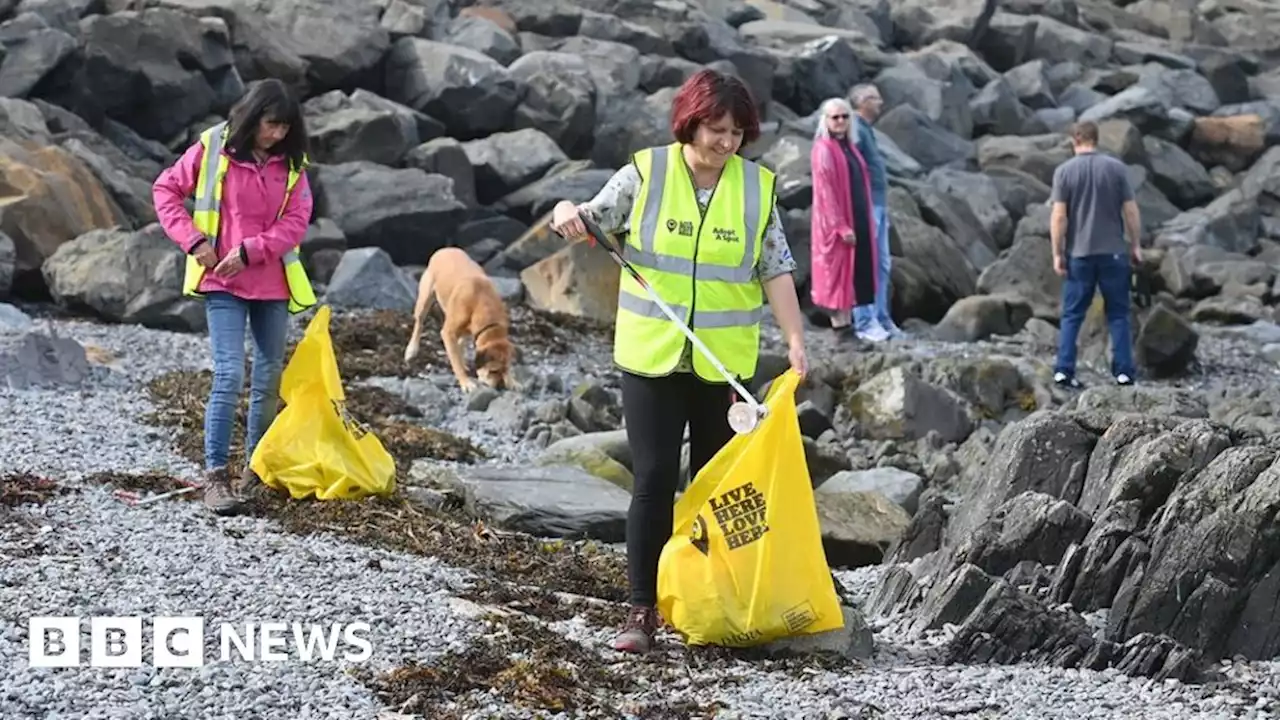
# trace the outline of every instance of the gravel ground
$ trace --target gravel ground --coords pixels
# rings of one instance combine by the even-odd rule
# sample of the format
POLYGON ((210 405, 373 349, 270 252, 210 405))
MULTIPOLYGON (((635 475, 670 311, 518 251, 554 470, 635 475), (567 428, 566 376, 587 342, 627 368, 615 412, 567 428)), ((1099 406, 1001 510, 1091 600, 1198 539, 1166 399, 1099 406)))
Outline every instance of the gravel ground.
MULTIPOLYGON (((375 718, 378 701, 338 663, 211 663, 199 670, 30 669, 27 665, 26 619, 32 615, 200 615, 211 621, 365 621, 371 624, 372 668, 380 671, 413 659, 423 662, 472 642, 483 629, 450 599, 466 583, 468 574, 429 559, 376 550, 337 539, 290 535, 264 519, 210 517, 197 502, 167 501, 133 509, 82 478, 97 470, 136 472, 159 470, 193 478, 197 469, 171 451, 165 432, 135 422, 149 407, 139 383, 171 368, 204 368, 208 352, 203 337, 80 322, 56 321, 57 330, 115 359, 79 391, 0 391, 0 473, 30 469, 80 491, 17 511, 32 522, 0 525, 0 718, 321 718, 375 718), (24 557, 20 549, 34 531, 47 546, 44 553, 24 557)), ((619 700, 619 713, 661 691, 702 703, 721 702, 720 718, 1150 718, 1275 718, 1280 670, 1274 662, 1231 665, 1232 684, 1216 689, 1132 679, 1117 674, 1023 667, 943 667, 935 662, 930 641, 903 644, 890 627, 877 629, 878 654, 858 671, 766 672, 743 662, 729 669, 691 670, 684 681, 619 700)), ((607 660, 625 662, 607 648, 612 632, 574 620, 557 623, 554 628, 597 649, 607 660)), ((856 598, 868 596, 882 567, 837 574, 856 598)), ((534 717, 492 699, 477 696, 479 710, 466 717, 534 717)), ((454 410, 451 422, 463 422, 467 415, 454 410)), ((216 656, 216 640, 207 638, 206 647, 216 656)))

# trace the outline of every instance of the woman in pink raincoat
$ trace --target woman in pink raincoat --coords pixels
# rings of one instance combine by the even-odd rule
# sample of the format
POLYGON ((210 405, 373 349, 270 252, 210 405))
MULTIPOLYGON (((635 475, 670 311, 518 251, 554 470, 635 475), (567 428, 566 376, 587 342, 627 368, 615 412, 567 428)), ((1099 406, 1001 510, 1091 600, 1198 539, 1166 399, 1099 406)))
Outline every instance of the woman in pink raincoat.
POLYGON ((167 236, 204 268, 197 289, 204 301, 213 362, 212 387, 206 409, 204 502, 214 513, 231 514, 241 507, 244 494, 261 481, 247 464, 257 444, 275 417, 286 348, 291 290, 283 259, 304 240, 314 203, 306 173, 298 175, 293 190, 288 190, 290 171, 303 169, 309 141, 300 105, 294 94, 280 80, 266 79, 252 83, 247 94, 230 109, 228 122, 188 146, 182 156, 154 180, 153 196, 157 217, 167 236), (203 167, 212 178, 219 163, 206 164, 205 141, 226 157, 218 205, 219 220, 212 237, 200 230, 184 205, 197 189, 203 167), (244 385, 246 333, 252 336, 254 348, 245 438, 245 469, 233 487, 227 465, 234 419, 244 385))
POLYGON ((811 157, 813 192, 811 231, 811 297, 814 304, 830 312, 832 329, 842 336, 850 326, 853 306, 875 302, 875 270, 877 262, 869 176, 865 163, 852 139, 852 109, 843 98, 830 98, 822 104, 811 157))

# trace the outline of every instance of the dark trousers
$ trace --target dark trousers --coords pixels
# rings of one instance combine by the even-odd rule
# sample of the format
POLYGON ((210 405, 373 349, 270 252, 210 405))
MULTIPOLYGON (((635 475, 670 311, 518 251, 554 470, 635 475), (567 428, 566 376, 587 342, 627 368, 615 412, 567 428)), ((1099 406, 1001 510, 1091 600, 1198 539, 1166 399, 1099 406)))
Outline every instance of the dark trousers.
POLYGON ((693 373, 679 372, 656 378, 639 376, 623 371, 622 376, 623 413, 632 459, 634 482, 626 529, 630 599, 633 604, 655 606, 658 563, 663 547, 672 534, 674 497, 679 481, 683 435, 687 423, 689 429, 691 479, 733 437, 726 412, 734 399, 732 389, 728 385, 705 383, 693 373))
POLYGON ((1103 254, 1070 258, 1062 289, 1062 312, 1058 353, 1055 371, 1074 376, 1076 370, 1077 342, 1080 329, 1097 290, 1101 292, 1113 351, 1111 369, 1113 375, 1125 374, 1133 378, 1135 374, 1131 333, 1130 310, 1131 269, 1129 255, 1122 254, 1103 254))

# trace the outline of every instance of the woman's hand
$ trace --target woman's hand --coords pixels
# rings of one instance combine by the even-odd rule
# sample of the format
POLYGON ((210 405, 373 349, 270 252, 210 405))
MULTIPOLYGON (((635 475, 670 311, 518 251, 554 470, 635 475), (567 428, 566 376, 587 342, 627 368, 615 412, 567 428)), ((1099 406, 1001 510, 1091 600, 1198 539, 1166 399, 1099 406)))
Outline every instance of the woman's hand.
POLYGON ((578 207, 570 201, 565 200, 555 206, 551 223, 552 230, 569 240, 578 240, 588 236, 588 233, 580 215, 578 207))
POLYGON ((850 229, 843 232, 841 236, 842 241, 848 244, 852 245, 856 244, 856 235, 854 231, 850 229))
POLYGON ((241 257, 241 253, 239 251, 230 253, 219 262, 214 270, 214 274, 224 277, 230 277, 235 275, 244 269, 245 265, 241 257))
POLYGON ((806 375, 808 369, 806 352, 802 339, 791 343, 788 354, 788 359, 791 367, 802 379, 806 375))
POLYGON ((201 240, 193 251, 193 255, 199 264, 207 269, 213 269, 218 263, 216 252, 210 243, 206 240, 201 240))

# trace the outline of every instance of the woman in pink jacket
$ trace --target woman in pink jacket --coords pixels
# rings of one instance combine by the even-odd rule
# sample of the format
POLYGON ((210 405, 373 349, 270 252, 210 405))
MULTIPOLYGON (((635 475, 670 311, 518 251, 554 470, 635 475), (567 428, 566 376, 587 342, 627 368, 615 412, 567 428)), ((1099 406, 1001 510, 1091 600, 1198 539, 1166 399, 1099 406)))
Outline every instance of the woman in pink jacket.
POLYGON ((158 218, 167 235, 189 255, 186 292, 204 297, 215 375, 205 414, 205 504, 220 515, 236 511, 243 499, 241 492, 258 479, 247 465, 255 446, 275 416, 290 310, 296 311, 299 295, 311 295, 295 253, 307 230, 314 203, 304 172, 308 138, 297 100, 279 80, 261 80, 230 110, 228 122, 209 129, 155 180, 152 193, 158 218), (244 383, 246 328, 253 338, 254 351, 245 444, 247 461, 238 487, 232 487, 227 466, 233 421, 244 383), (183 202, 195 194, 195 218, 187 213, 183 202))
MULTIPOLYGON (((850 131, 852 111, 847 101, 840 98, 832 98, 822 103, 811 154, 813 201, 811 224, 811 297, 815 305, 831 312, 831 328, 843 339, 851 338, 851 314, 854 306, 875 303, 876 259, 875 226, 872 217, 869 172, 850 131)), ((867 338, 882 341, 887 335, 867 338)))

